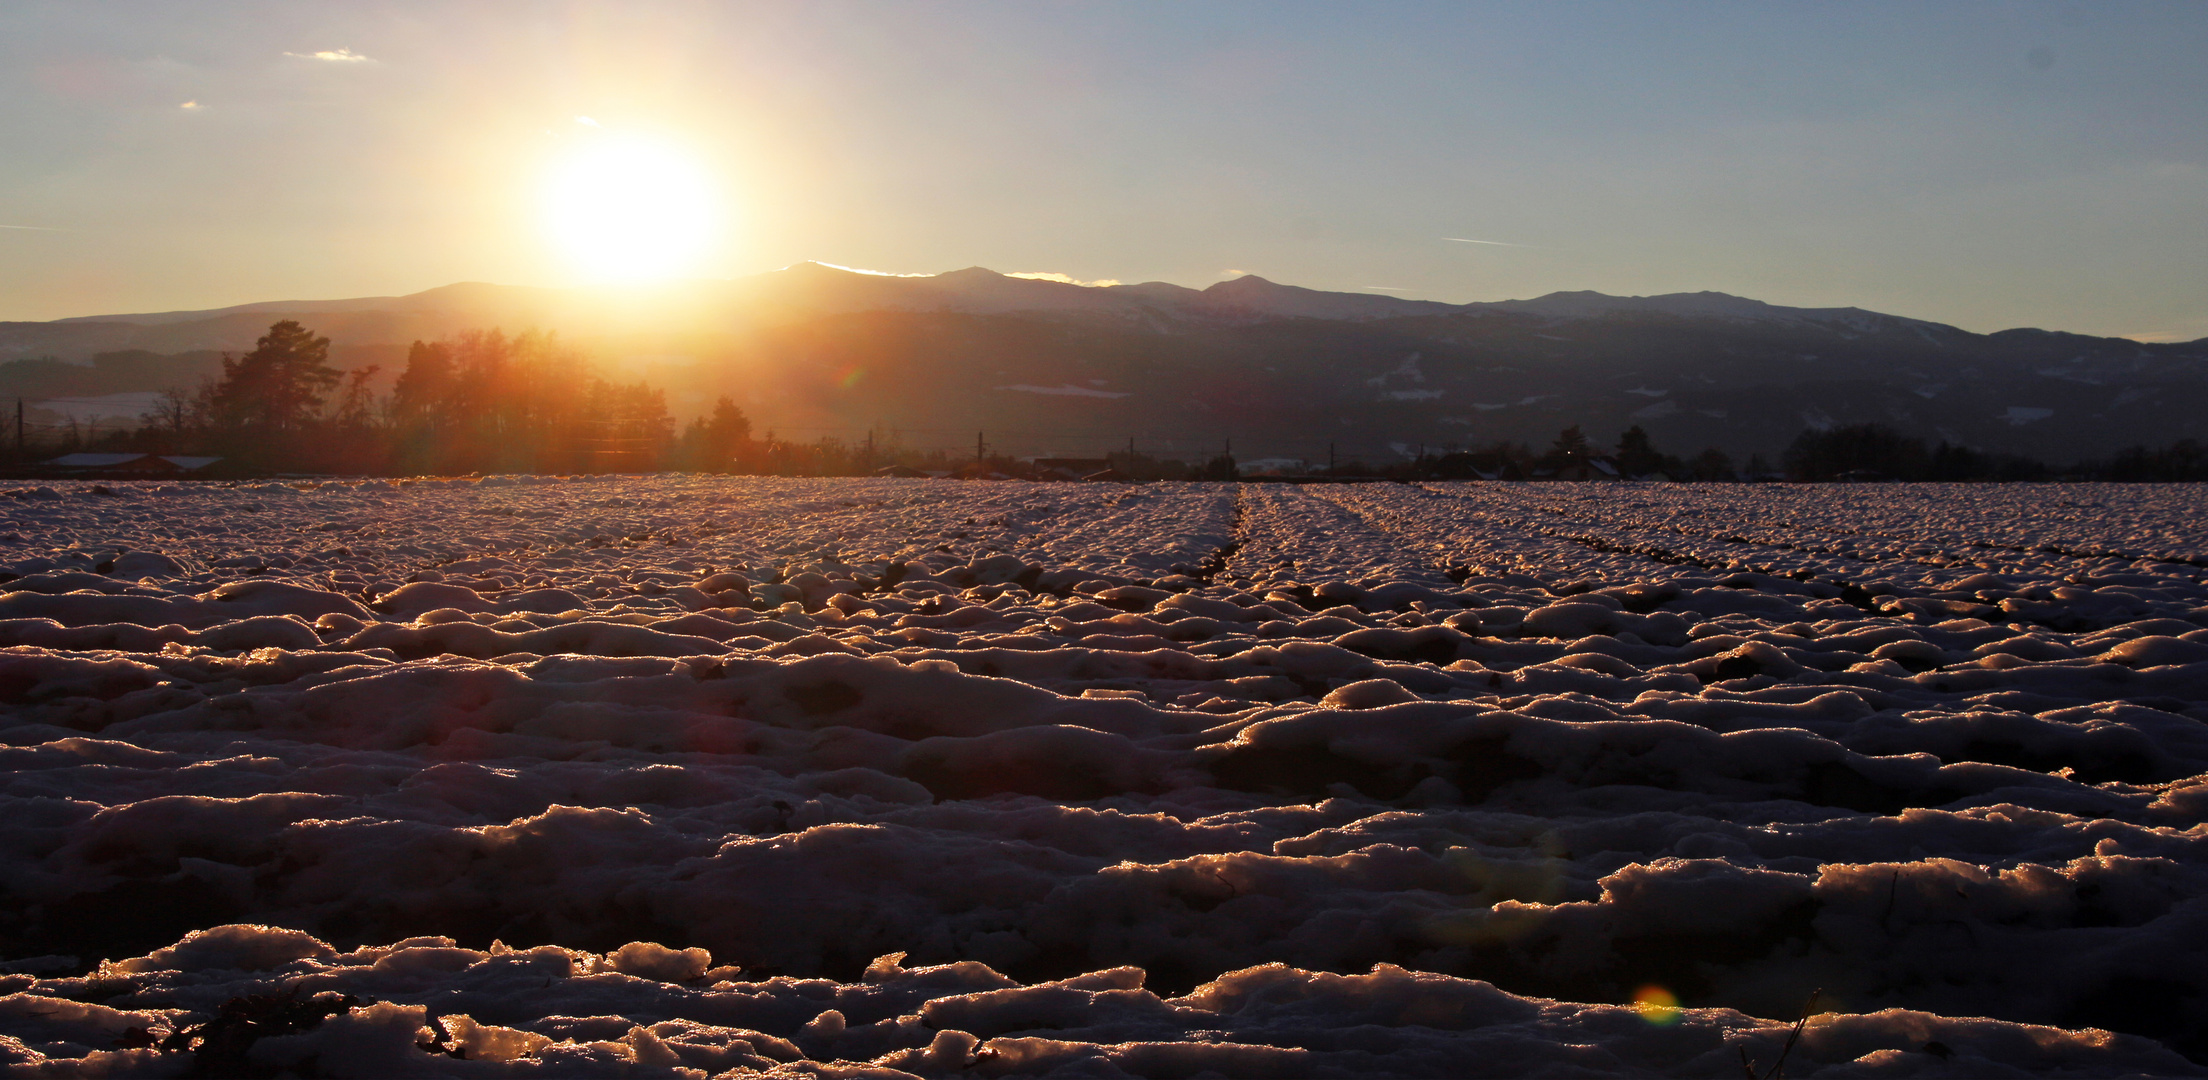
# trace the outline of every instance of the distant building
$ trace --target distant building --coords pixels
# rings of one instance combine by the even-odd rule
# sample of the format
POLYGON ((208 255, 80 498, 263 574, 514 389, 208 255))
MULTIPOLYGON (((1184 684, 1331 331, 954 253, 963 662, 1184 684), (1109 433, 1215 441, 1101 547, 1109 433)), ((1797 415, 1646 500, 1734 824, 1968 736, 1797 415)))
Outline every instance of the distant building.
POLYGON ((158 476, 182 476, 198 472, 219 461, 219 457, 122 453, 72 453, 52 459, 45 463, 49 467, 73 473, 158 476))
POLYGON ((1602 458, 1592 458, 1578 462, 1573 462, 1552 470, 1538 469, 1533 472, 1532 478, 1538 480, 1544 479, 1576 482, 1599 481, 1613 481, 1622 479, 1616 465, 1602 458))
POLYGON ((176 471, 174 466, 152 455, 124 453, 72 453, 50 460, 46 464, 51 467, 74 471, 130 471, 163 472, 176 471))
POLYGON ((1112 468, 1109 458, 1070 458, 1052 457, 1034 459, 1032 465, 1039 479, 1078 480, 1112 468))
POLYGON ((1304 475, 1309 472, 1309 463, 1303 459, 1295 458, 1276 457, 1255 459, 1238 463, 1238 471, 1245 476, 1272 476, 1276 477, 1304 475))

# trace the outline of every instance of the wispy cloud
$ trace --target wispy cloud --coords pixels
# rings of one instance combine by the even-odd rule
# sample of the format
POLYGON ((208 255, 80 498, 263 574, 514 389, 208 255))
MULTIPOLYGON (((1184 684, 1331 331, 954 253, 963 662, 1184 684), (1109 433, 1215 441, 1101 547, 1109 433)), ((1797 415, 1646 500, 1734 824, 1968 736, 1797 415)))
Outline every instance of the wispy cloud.
POLYGON ((1373 291, 1402 292, 1411 291, 1406 287, 1393 287, 1368 285, 1359 287, 1364 290, 1373 291))
POLYGON ((593 128, 599 128, 603 126, 600 123, 591 117, 578 115, 574 119, 574 123, 593 128))
POLYGON ((333 50, 324 50, 308 53, 286 51, 283 55, 296 58, 338 63, 373 63, 372 58, 353 52, 348 48, 340 48, 333 50))
POLYGON ((911 278, 932 277, 937 275, 922 273, 896 273, 848 266, 821 261, 813 260, 816 265, 847 272, 871 276, 892 277, 907 277, 911 278))
POLYGON ((1442 237, 1447 241, 1483 245, 1522 248, 1533 248, 1537 245, 1532 245, 1477 239, 1450 237, 1442 237))
POLYGON ((1048 387, 1026 384, 1019 384, 995 387, 1001 391, 1011 391, 1049 395, 1088 397, 1113 399, 1131 396, 1129 392, 1117 392, 1098 390, 1069 383, 1056 387, 1048 387))
POLYGON ((191 112, 203 111, 205 106, 195 100, 189 100, 180 104, 179 108, 184 111, 191 112))
POLYGON ((1062 273, 1052 272, 1018 272, 1005 275, 1009 277, 1036 280, 1052 281, 1085 287, 1109 287, 1123 284, 1117 279, 1082 280, 1062 273))
POLYGON ((49 227, 30 226, 6 224, 0 224, 0 229, 5 229, 29 231, 74 231, 72 230, 49 227))

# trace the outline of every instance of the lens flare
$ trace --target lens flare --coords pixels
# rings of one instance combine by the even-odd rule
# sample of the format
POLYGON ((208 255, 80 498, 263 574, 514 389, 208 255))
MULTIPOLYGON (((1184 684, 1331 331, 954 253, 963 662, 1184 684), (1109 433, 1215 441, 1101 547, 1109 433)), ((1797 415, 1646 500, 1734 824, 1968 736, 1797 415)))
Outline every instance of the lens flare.
POLYGON ((721 200, 708 173, 696 159, 670 142, 639 136, 594 135, 579 141, 553 163, 543 186, 543 218, 547 235, 580 275, 595 281, 626 283, 665 279, 695 272, 722 227, 721 200))
POLYGON ((1681 1022, 1683 1012, 1675 995, 1660 985, 1651 984, 1642 987, 1634 993, 1634 1007, 1643 1020, 1654 1026, 1671 1026, 1681 1022))

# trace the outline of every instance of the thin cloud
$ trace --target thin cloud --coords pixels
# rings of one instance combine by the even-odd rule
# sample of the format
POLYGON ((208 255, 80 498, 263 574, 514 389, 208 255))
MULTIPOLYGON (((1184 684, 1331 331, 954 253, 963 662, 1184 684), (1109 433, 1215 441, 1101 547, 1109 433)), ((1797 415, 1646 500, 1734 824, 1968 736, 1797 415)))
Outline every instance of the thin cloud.
POLYGON ((1442 237, 1446 241, 1493 246, 1502 246, 1520 248, 1533 248, 1537 245, 1532 245, 1477 239, 1450 237, 1442 237))
POLYGON ((195 100, 190 100, 178 105, 181 110, 189 112, 195 112, 204 110, 205 106, 195 100))
POLYGON ((1082 280, 1062 273, 1050 272, 1018 272, 1005 275, 1016 278, 1057 282, 1084 287, 1111 287, 1123 284, 1119 279, 1110 279, 1082 280))
POLYGON ((352 52, 349 48, 341 48, 334 50, 323 50, 310 53, 291 52, 287 51, 283 55, 296 58, 327 62, 351 64, 356 63, 374 63, 373 59, 364 55, 352 52))
POLYGON ((1364 290, 1373 291, 1402 292, 1411 291, 1408 287, 1398 287, 1376 286, 1368 285, 1359 287, 1364 290))
POLYGON ((937 275, 922 273, 898 273, 861 268, 814 260, 815 265, 848 272, 870 276, 915 278, 932 277, 937 275))
POLYGON ((599 128, 603 126, 594 119, 588 116, 579 116, 574 117, 574 123, 585 126, 595 128, 599 128))
POLYGON ((22 225, 0 224, 0 229, 5 229, 31 231, 74 231, 72 230, 50 227, 26 226, 22 225))

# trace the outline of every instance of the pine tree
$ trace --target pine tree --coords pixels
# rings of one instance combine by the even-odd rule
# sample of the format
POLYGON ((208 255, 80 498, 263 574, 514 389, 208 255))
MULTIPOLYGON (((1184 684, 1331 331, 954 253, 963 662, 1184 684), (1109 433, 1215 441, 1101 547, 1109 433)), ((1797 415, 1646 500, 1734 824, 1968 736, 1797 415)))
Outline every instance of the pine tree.
POLYGON ((1636 425, 1626 430, 1620 437, 1617 449, 1618 465, 1622 473, 1628 476, 1641 476, 1660 471, 1664 465, 1664 459, 1654 448, 1648 434, 1640 427, 1636 425))
POLYGON ((409 349, 406 366, 395 383, 392 394, 392 410, 401 423, 437 427, 445 419, 444 414, 451 393, 455 367, 450 349, 444 343, 430 344, 416 340, 409 349))
POLYGON ((282 436, 295 433, 318 414, 326 393, 340 381, 340 373, 327 363, 330 339, 314 335, 295 321, 285 320, 271 325, 269 332, 258 340, 255 349, 241 357, 223 357, 224 377, 213 390, 211 404, 217 424, 226 431, 282 436))
POLYGON ((1700 481, 1730 481, 1736 478, 1733 462, 1721 449, 1710 447, 1698 454, 1693 461, 1691 466, 1693 478, 1700 481))
POLYGON ((1559 465, 1577 464, 1586 461, 1590 455, 1590 443, 1578 424, 1562 430, 1550 450, 1550 457, 1559 465))
POLYGON ((749 419, 729 397, 723 396, 717 400, 711 415, 694 418, 683 432, 679 450, 680 457, 692 468, 718 472, 732 470, 739 455, 751 444, 749 419))

